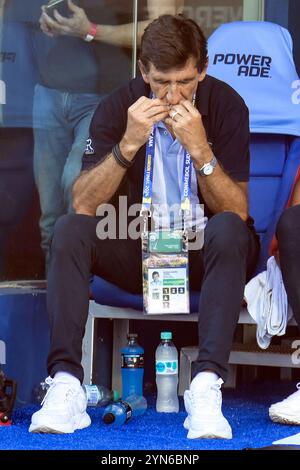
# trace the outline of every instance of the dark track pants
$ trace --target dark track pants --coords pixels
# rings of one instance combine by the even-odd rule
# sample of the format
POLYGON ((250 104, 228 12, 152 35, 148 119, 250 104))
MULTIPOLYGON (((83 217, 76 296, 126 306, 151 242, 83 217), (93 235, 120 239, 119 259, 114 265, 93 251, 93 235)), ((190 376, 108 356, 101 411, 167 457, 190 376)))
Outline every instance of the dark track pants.
POLYGON ((279 248, 280 262, 283 279, 287 294, 289 303, 293 310, 294 316, 300 329, 300 205, 297 205, 285 210, 279 220, 277 227, 277 235, 279 248))
MULTIPOLYGON (((50 321, 51 343, 48 359, 48 373, 52 376, 59 371, 66 371, 83 380, 83 370, 81 364, 82 344, 88 312, 90 274, 96 274, 132 293, 142 293, 142 268, 140 240, 101 240, 97 238, 96 229, 99 218, 73 214, 68 214, 57 220, 52 244, 48 279, 47 302, 50 321)), ((216 215, 210 219, 205 229, 204 240, 204 249, 190 252, 190 286, 192 290, 201 290, 199 310, 199 356, 197 361, 193 363, 193 374, 206 369, 215 370, 225 381, 227 374, 227 365, 233 337, 243 299, 244 286, 254 269, 258 258, 259 246, 257 236, 235 213, 225 212, 216 215)))

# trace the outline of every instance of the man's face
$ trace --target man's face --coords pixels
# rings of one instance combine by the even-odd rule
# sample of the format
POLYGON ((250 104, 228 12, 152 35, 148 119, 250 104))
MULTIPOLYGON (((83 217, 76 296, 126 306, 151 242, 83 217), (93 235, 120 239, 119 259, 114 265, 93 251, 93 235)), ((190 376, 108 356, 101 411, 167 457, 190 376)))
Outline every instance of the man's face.
POLYGON ((157 98, 170 105, 177 105, 183 100, 187 100, 192 101, 193 96, 196 91, 198 83, 204 79, 206 74, 206 69, 200 73, 197 68, 194 58, 190 58, 186 63, 184 67, 179 69, 177 68, 166 71, 159 71, 151 62, 148 73, 140 62, 139 65, 144 81, 150 85, 152 91, 157 98))

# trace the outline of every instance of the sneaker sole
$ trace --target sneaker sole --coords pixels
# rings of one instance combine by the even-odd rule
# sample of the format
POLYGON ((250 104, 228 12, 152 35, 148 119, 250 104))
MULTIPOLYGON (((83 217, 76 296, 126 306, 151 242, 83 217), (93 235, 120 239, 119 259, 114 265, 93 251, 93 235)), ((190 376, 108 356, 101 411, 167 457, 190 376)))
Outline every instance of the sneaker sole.
POLYGON ((83 429, 91 425, 91 421, 89 415, 85 413, 75 417, 75 422, 77 421, 79 422, 72 426, 59 424, 50 426, 45 424, 37 424, 31 423, 29 428, 29 432, 34 433, 44 433, 63 434, 67 434, 72 433, 76 430, 83 429))
POLYGON ((232 439, 232 432, 229 428, 227 432, 220 433, 218 434, 211 432, 206 432, 199 436, 199 432, 198 431, 194 431, 190 429, 190 420, 189 416, 187 416, 184 421, 183 426, 188 431, 188 436, 186 436, 190 439, 204 438, 213 439, 232 439))
POLYGON ((279 423, 285 424, 300 425, 300 419, 298 418, 294 418, 290 416, 286 415, 279 415, 273 412, 269 412, 270 419, 274 422, 279 423))
POLYGON ((190 428, 187 437, 189 439, 225 439, 229 440, 232 439, 232 433, 230 432, 218 433, 211 431, 212 432, 207 431, 202 433, 198 431, 194 431, 190 428))
POLYGON ((184 429, 189 430, 190 426, 189 419, 190 418, 186 417, 183 424, 184 429))

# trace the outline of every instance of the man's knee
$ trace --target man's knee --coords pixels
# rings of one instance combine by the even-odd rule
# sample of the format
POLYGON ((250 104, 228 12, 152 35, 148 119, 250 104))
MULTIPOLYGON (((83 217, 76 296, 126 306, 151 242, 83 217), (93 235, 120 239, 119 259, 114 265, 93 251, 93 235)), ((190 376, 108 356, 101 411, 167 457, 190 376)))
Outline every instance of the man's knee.
POLYGON ((246 248, 248 241, 248 230, 245 222, 237 214, 228 211, 217 214, 210 219, 205 230, 205 245, 211 244, 217 252, 225 250, 230 252, 233 248, 246 248))
POLYGON ((295 228, 296 220, 299 220, 300 214, 300 205, 296 206, 294 206, 285 210, 284 211, 281 215, 278 221, 277 226, 277 230, 276 230, 278 238, 281 240, 292 237, 295 232, 295 228))
POLYGON ((78 215, 73 213, 69 213, 62 216, 57 219, 54 229, 53 240, 52 239, 51 251, 55 250, 64 252, 69 250, 75 244, 80 243, 81 237, 85 232, 84 225, 84 216, 78 215))

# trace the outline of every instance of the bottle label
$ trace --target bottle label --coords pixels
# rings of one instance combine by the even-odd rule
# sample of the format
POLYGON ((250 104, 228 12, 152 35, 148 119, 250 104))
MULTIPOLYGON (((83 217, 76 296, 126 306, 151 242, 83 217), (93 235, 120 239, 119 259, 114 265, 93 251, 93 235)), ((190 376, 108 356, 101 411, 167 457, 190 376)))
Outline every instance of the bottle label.
POLYGON ((85 390, 87 399, 87 405, 90 406, 96 406, 98 402, 100 399, 100 393, 97 386, 95 385, 84 385, 85 390))
POLYGON ((156 361, 156 374, 161 375, 173 375, 178 374, 178 360, 174 360, 172 361, 156 361))
POLYGON ((121 367, 124 368, 143 368, 144 366, 144 356, 140 354, 122 354, 122 363, 121 367))
POLYGON ((124 422, 126 422, 131 418, 132 414, 132 410, 131 406, 125 401, 121 400, 119 401, 121 402, 125 409, 126 417, 126 421, 124 422))

